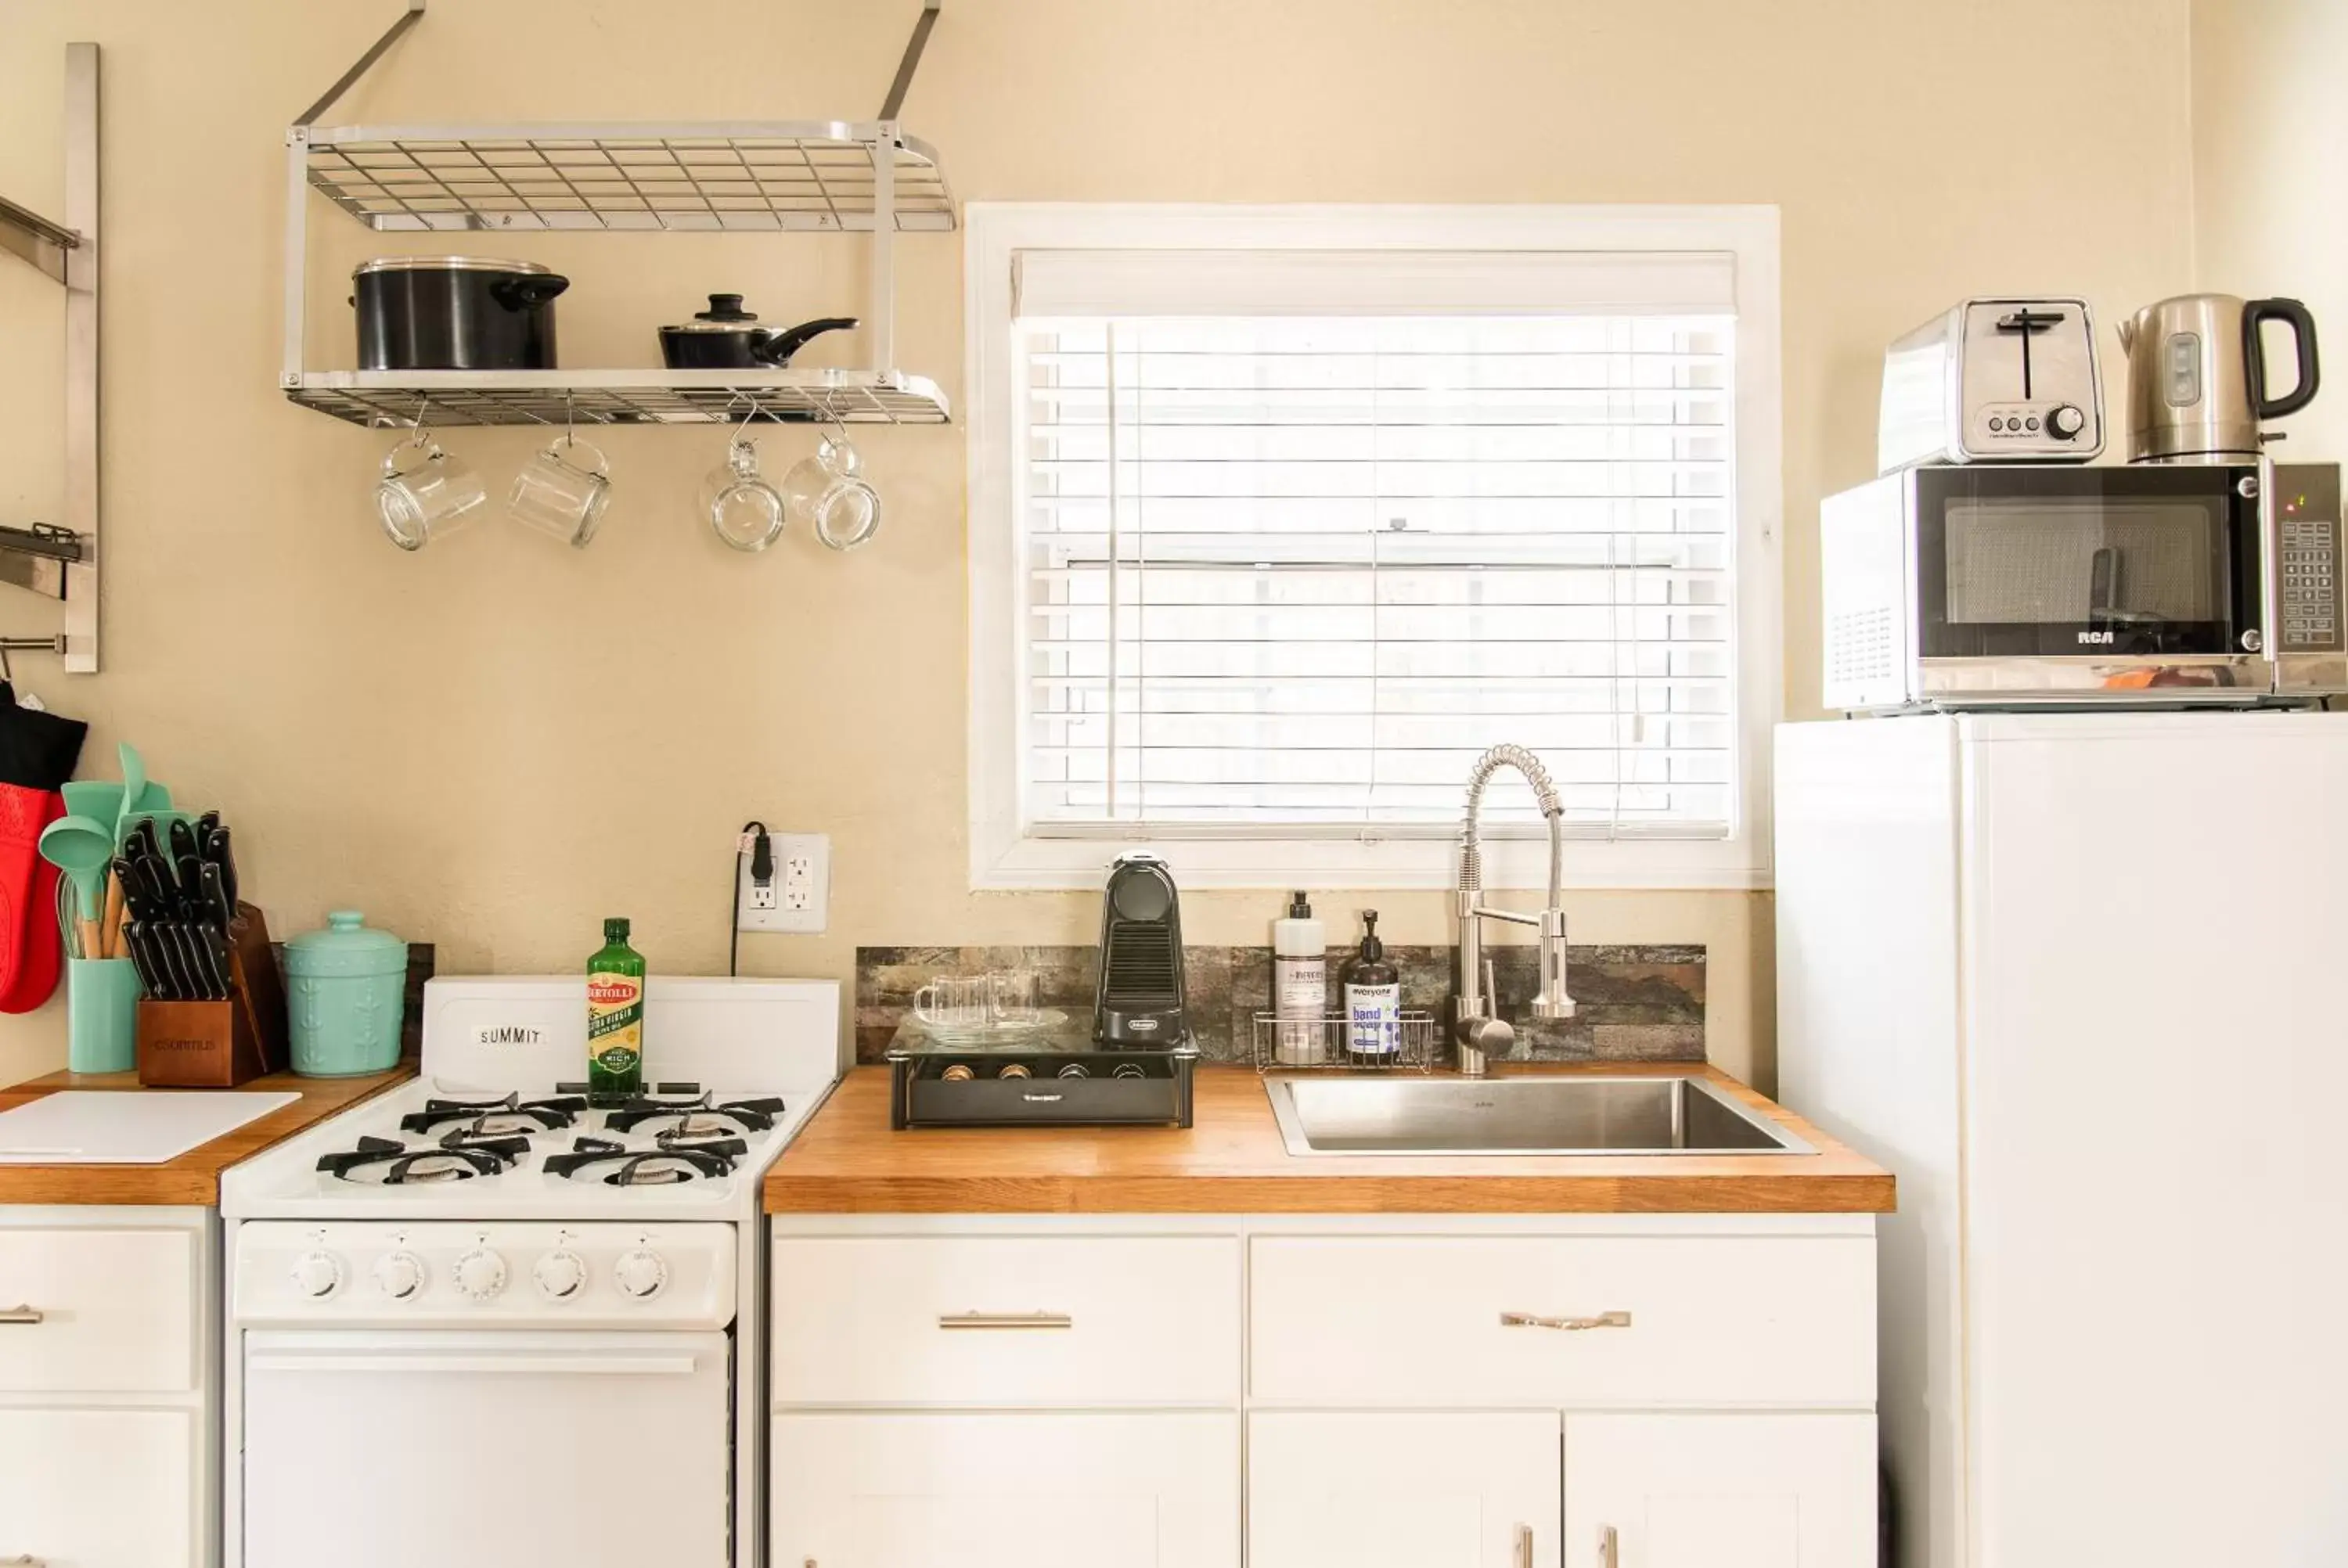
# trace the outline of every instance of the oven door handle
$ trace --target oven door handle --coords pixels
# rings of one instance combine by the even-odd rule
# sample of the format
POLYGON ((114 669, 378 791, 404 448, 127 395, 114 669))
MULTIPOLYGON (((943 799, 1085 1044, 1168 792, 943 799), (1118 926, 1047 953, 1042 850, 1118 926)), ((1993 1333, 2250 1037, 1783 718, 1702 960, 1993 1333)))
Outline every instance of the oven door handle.
POLYGON ((427 1373, 477 1375, 690 1376, 697 1368, 698 1358, 689 1354, 661 1355, 644 1354, 543 1356, 448 1353, 418 1355, 384 1354, 262 1354, 248 1357, 247 1367, 252 1371, 374 1373, 378 1374, 427 1373))

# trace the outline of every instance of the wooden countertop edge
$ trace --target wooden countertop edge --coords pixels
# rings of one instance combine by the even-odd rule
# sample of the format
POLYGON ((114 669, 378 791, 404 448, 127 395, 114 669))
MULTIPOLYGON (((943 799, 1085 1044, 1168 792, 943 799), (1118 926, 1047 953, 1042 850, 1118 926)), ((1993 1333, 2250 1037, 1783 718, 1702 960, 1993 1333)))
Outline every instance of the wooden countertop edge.
POLYGON ((1200 1069, 1197 1127, 1186 1133, 1166 1129, 888 1130, 886 1069, 853 1070, 767 1174, 761 1196, 767 1214, 1869 1214, 1891 1212, 1897 1198, 1894 1176, 1712 1065, 1620 1063, 1509 1070, 1596 1075, 1674 1073, 1702 1077, 1755 1112, 1810 1143, 1817 1154, 1508 1157, 1486 1162, 1458 1157, 1355 1157, 1333 1162, 1289 1157, 1254 1072, 1221 1063, 1200 1069))
POLYGON ((1895 1185, 1890 1174, 1536 1176, 1411 1175, 1388 1172, 1351 1175, 1250 1176, 922 1178, 903 1177, 770 1179, 764 1196, 767 1214, 1060 1214, 1178 1213, 1235 1214, 1818 1214, 1890 1212, 1895 1185))
MULTIPOLYGON (((0 1205, 217 1206, 221 1172, 312 1126, 416 1075, 415 1064, 405 1063, 385 1073, 343 1079, 307 1079, 275 1073, 238 1087, 246 1091, 298 1091, 304 1097, 163 1163, 0 1164, 0 1205)), ((61 1072, 0 1090, 0 1111, 64 1090, 94 1088, 120 1092, 138 1092, 139 1087, 129 1074, 88 1077, 61 1072)))

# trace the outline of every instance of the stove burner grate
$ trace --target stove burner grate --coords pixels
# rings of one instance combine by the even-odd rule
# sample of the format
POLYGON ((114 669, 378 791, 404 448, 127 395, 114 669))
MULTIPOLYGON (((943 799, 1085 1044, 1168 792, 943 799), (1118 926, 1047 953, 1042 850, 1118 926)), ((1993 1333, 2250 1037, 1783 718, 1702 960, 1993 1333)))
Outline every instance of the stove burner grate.
POLYGON ((733 1173, 736 1159, 747 1152, 747 1143, 740 1138, 685 1138, 674 1132, 660 1134, 654 1148, 633 1147, 605 1139, 584 1136, 576 1139, 572 1152, 547 1156, 542 1164, 548 1174, 570 1179, 593 1179, 616 1186, 675 1184, 704 1178, 718 1178, 733 1173), (600 1173, 595 1167, 616 1162, 618 1169, 600 1173))
POLYGON ((397 1141, 367 1135, 360 1137, 353 1149, 323 1154, 316 1164, 319 1171, 346 1182, 391 1185, 463 1180, 495 1174, 515 1163, 528 1152, 528 1140, 519 1137, 475 1137, 461 1133, 449 1134, 432 1146, 415 1147, 397 1141))
POLYGON ((483 1136, 497 1136, 516 1131, 526 1132, 530 1122, 548 1131, 568 1127, 589 1108, 584 1096, 565 1096, 523 1101, 515 1092, 497 1100, 466 1101, 438 1098, 427 1099, 423 1110, 402 1116, 400 1125, 403 1131, 426 1133, 452 1122, 469 1122, 473 1132, 483 1136))
POLYGON ((672 1131, 697 1137, 716 1134, 726 1121, 741 1131, 764 1132, 773 1129, 776 1118, 786 1111, 785 1102, 778 1097, 762 1097, 716 1103, 711 1094, 705 1092, 685 1099, 631 1098, 605 1113, 604 1131, 626 1133, 652 1122, 674 1117, 677 1124, 672 1131))

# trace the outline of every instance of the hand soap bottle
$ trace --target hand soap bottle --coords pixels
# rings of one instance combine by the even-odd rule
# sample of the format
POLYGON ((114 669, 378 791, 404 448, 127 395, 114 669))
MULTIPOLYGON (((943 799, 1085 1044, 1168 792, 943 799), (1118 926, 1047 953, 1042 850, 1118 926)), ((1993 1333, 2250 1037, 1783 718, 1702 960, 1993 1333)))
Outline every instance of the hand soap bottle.
POLYGON ((1286 917, 1273 922, 1273 994, 1277 1063, 1285 1066, 1314 1065, 1323 1061, 1323 1019, 1327 1004, 1326 937, 1323 922, 1314 918, 1305 891, 1294 891, 1286 917))
POLYGON ((1361 912, 1365 929, 1356 956, 1344 967, 1344 981, 1347 1059, 1359 1065, 1391 1065, 1398 1060, 1402 1044, 1399 971, 1385 959, 1383 945, 1375 931, 1377 914, 1374 909, 1361 912))

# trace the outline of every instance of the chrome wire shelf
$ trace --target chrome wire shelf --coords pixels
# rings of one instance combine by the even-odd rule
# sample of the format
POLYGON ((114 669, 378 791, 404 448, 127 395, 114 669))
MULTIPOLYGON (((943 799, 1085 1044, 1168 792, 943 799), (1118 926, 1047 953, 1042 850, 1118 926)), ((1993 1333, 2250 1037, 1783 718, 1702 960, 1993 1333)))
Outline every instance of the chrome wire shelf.
POLYGON ((379 231, 870 231, 876 224, 876 152, 892 149, 893 190, 886 200, 899 231, 949 231, 956 227, 954 206, 932 149, 881 122, 750 122, 740 123, 296 128, 306 145, 307 181, 348 213, 379 231))
POLYGON ((293 403, 363 425, 406 427, 421 420, 429 426, 562 425, 567 421, 607 425, 678 425, 726 423, 754 416, 760 423, 942 425, 951 418, 947 397, 932 380, 901 373, 832 370, 789 371, 754 374, 727 371, 621 370, 555 372, 314 372, 302 374, 285 391, 293 403))
POLYGON ((1357 1052, 1352 1049, 1355 1035, 1353 1020, 1344 1012, 1327 1013, 1317 1019, 1282 1019, 1275 1013, 1259 1012, 1252 1014, 1252 1055, 1259 1072, 1312 1071, 1433 1071, 1437 1025, 1432 1013, 1405 1009, 1389 1052, 1357 1052))

